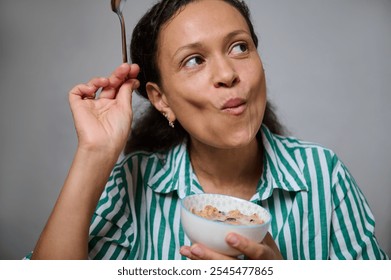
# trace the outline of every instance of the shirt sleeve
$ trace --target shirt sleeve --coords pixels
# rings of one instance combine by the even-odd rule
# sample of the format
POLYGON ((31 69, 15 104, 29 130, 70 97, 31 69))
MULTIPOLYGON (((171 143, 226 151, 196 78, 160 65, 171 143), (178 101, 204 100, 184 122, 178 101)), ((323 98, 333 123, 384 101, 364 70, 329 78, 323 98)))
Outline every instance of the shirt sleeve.
POLYGON ((130 210, 128 194, 128 184, 124 170, 119 164, 113 170, 106 185, 91 221, 89 241, 89 259, 128 259, 131 253, 134 239, 134 235, 132 217, 130 210))
POLYGON ((332 221, 330 236, 330 259, 388 259, 387 255, 381 250, 374 234, 375 228, 375 219, 364 196, 346 167, 338 160, 333 173, 333 208, 332 221))

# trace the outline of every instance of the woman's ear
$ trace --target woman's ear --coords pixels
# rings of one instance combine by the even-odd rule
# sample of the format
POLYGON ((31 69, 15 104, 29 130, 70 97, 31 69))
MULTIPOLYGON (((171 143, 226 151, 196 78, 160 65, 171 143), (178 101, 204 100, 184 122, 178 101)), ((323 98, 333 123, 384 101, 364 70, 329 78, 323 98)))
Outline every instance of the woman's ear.
POLYGON ((146 85, 146 89, 148 96, 148 98, 152 104, 158 111, 163 112, 165 108, 169 107, 166 96, 160 88, 156 83, 148 82, 146 85))
POLYGON ((152 82, 148 82, 146 85, 146 89, 148 96, 148 98, 154 107, 160 112, 167 117, 170 121, 174 122, 176 118, 175 115, 171 109, 169 103, 165 94, 157 84, 152 82))

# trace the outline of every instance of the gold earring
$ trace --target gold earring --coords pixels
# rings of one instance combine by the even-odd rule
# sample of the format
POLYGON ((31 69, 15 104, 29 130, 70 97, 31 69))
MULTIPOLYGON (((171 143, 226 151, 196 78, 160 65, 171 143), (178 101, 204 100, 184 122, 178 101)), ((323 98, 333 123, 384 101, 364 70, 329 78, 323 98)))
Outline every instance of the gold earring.
POLYGON ((167 113, 164 112, 162 113, 164 117, 168 120, 169 126, 172 128, 174 128, 174 122, 170 120, 167 113))

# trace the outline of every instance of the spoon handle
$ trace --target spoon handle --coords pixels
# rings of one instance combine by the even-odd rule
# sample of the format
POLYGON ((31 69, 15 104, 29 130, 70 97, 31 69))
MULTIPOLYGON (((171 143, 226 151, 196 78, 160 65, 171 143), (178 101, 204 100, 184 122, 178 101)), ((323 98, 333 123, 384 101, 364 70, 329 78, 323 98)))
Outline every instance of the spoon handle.
POLYGON ((127 55, 126 41, 126 37, 125 24, 123 15, 122 12, 119 16, 118 14, 121 26, 121 30, 122 44, 122 51, 123 63, 127 63, 128 62, 127 55))

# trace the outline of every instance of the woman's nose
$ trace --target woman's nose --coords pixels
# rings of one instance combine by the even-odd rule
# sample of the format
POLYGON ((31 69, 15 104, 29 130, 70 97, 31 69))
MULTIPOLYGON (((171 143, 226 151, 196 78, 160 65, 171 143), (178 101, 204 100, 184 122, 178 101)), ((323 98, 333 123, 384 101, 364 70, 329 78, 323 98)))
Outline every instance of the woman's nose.
POLYGON ((212 70, 213 72, 213 83, 215 88, 225 87, 229 88, 235 85, 240 81, 238 73, 235 70, 234 66, 228 57, 219 57, 221 58, 216 58, 214 62, 214 66, 212 70))

